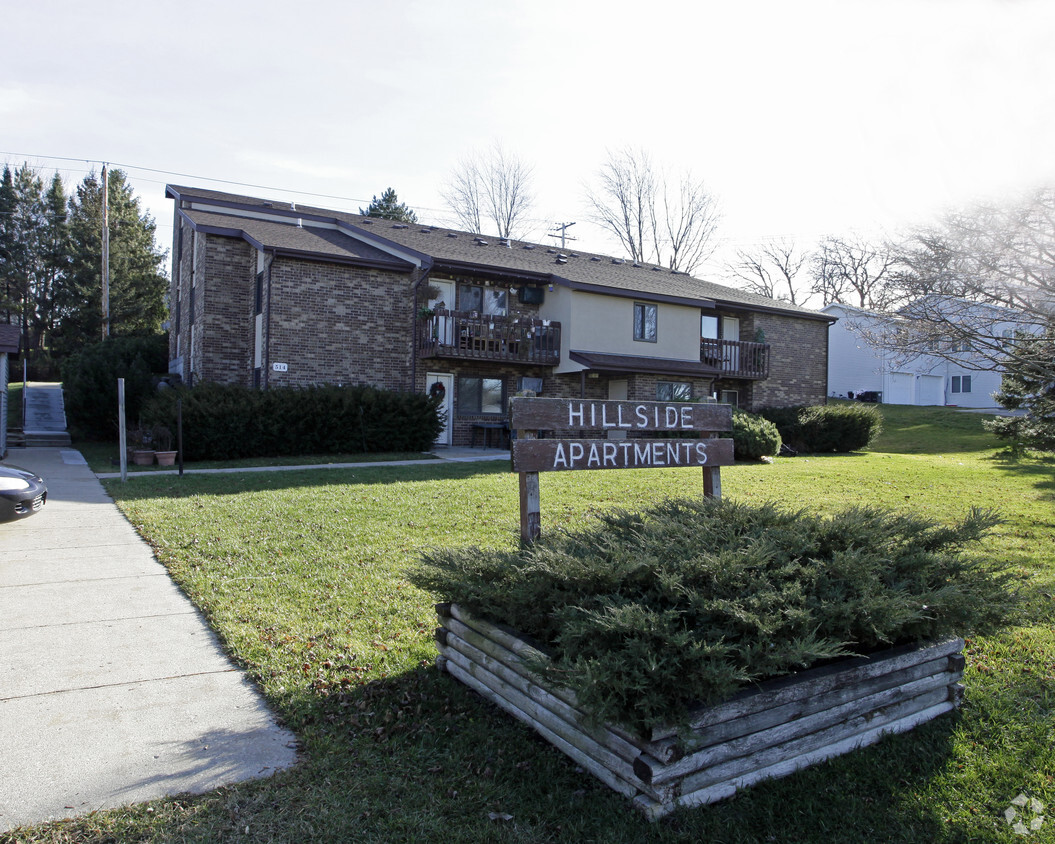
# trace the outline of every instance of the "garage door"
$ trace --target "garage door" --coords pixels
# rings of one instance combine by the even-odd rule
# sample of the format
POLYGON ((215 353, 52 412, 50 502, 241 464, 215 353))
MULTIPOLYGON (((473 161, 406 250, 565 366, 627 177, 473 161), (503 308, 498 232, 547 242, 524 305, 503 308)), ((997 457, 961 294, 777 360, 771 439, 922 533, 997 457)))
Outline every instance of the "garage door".
POLYGON ((893 404, 912 404, 914 397, 914 387, 915 377, 913 373, 891 372, 887 378, 888 384, 883 396, 884 403, 893 404))
POLYGON ((944 405, 944 380, 943 376, 928 375, 920 376, 917 384, 918 396, 917 402, 921 405, 944 405))

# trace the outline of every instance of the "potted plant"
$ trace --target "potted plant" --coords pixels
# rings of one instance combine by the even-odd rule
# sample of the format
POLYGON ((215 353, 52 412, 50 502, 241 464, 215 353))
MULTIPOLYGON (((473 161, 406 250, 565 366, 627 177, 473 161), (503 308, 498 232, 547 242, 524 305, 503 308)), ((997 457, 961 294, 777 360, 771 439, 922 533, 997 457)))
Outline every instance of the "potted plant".
POLYGON ((140 425, 129 430, 129 438, 132 461, 135 465, 145 466, 153 464, 155 455, 153 447, 151 433, 144 430, 140 425))
POLYGON ((166 466, 170 466, 174 465, 177 452, 171 448, 172 444, 172 433, 167 427, 160 425, 154 428, 152 432, 152 438, 156 449, 155 454, 158 465, 166 466))

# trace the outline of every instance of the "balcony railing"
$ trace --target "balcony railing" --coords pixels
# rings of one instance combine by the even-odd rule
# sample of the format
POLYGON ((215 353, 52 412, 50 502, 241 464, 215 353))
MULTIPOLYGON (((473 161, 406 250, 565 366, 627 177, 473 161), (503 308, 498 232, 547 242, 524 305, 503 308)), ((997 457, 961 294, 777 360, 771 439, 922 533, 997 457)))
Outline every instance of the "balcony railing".
POLYGON ((720 377, 761 380, 769 377, 770 346, 765 343, 711 339, 701 339, 701 361, 706 365, 714 368, 720 373, 720 377))
POLYGON ((418 350, 421 357, 459 358, 555 366, 560 362, 560 322, 527 318, 477 314, 437 309, 429 315, 418 318, 418 350))

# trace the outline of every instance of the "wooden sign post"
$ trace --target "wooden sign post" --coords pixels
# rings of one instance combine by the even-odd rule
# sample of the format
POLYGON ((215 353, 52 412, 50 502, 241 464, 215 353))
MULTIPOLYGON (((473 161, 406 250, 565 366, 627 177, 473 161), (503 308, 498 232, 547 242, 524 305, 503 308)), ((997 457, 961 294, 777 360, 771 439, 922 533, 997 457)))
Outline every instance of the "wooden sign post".
POLYGON ((512 448, 513 470, 520 474, 521 540, 526 543, 535 542, 541 531, 538 472, 602 469, 659 468, 674 466, 702 466, 704 495, 717 497, 721 495, 720 466, 733 464, 733 440, 718 437, 718 433, 732 430, 732 409, 729 405, 515 397, 510 402, 510 425, 518 434, 512 448), (595 439, 538 439, 538 431, 572 431, 584 429, 622 432, 621 438, 595 439), (668 438, 631 436, 663 431, 668 438))

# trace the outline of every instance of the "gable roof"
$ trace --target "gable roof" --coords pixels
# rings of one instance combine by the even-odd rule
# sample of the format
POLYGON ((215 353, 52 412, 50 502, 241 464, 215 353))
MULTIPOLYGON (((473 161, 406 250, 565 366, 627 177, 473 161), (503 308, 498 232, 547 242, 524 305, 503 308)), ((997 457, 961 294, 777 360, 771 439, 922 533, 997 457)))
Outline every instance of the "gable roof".
POLYGON ((832 322, 829 315, 700 279, 656 265, 518 240, 507 240, 418 223, 408 224, 358 214, 169 184, 165 195, 176 200, 179 212, 194 224, 214 233, 241 236, 257 246, 326 260, 373 261, 378 266, 407 269, 414 264, 453 274, 505 277, 525 282, 552 283, 578 290, 712 308, 719 304, 728 308, 771 312, 832 322), (319 236, 319 227, 331 226, 334 236, 319 236))

